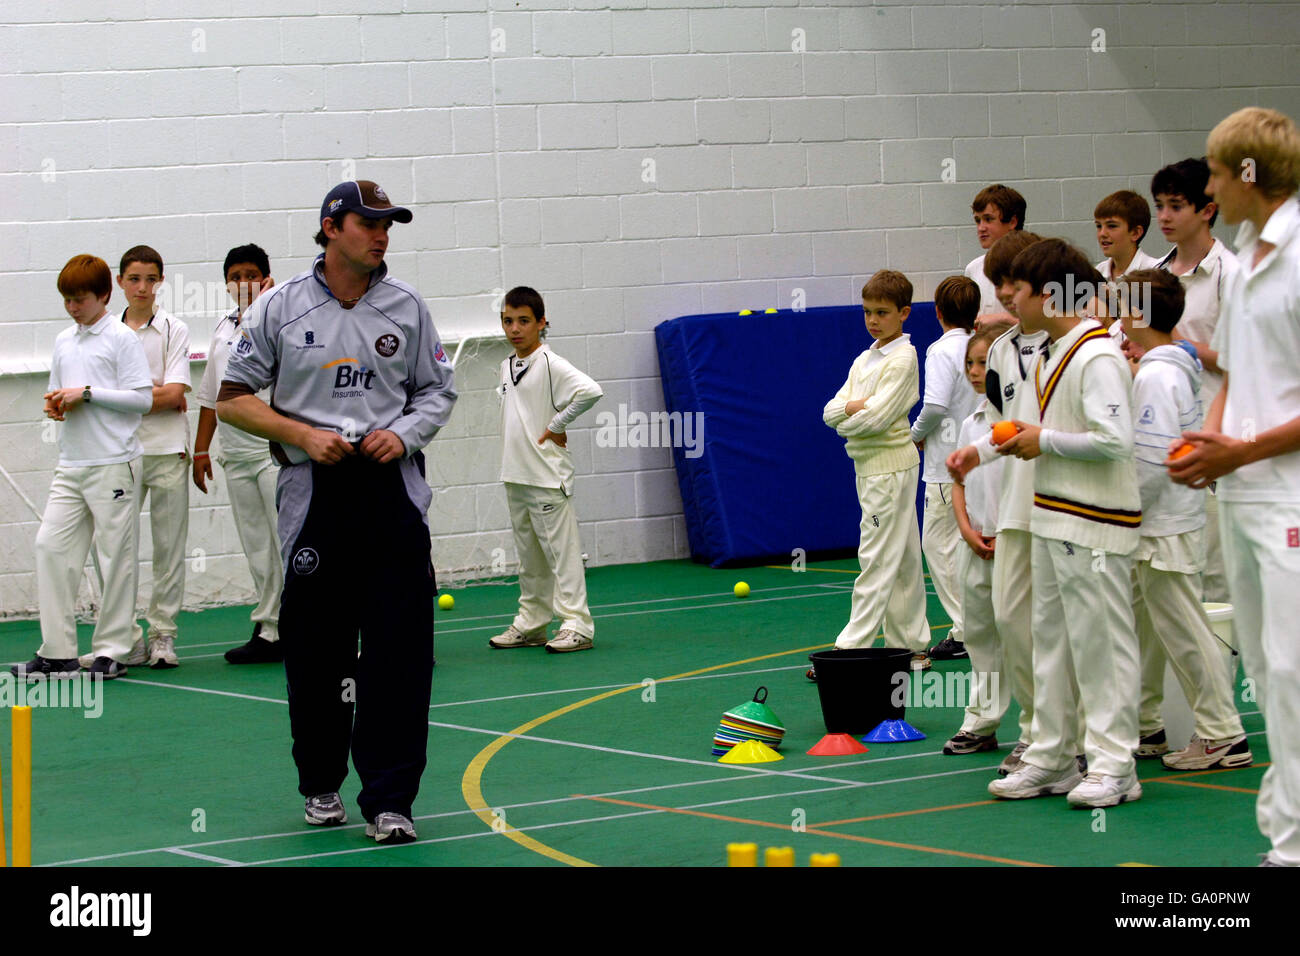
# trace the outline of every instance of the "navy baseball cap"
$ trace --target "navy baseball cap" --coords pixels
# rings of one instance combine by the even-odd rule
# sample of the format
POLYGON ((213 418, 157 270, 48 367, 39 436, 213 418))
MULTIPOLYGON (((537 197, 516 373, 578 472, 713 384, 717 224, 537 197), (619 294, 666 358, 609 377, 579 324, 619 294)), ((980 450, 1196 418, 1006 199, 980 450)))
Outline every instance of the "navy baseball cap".
POLYGON ((372 181, 345 181, 332 189, 324 199, 321 210, 321 220, 340 216, 349 210, 369 219, 391 218, 396 222, 411 223, 413 216, 409 209, 393 205, 382 188, 372 181))

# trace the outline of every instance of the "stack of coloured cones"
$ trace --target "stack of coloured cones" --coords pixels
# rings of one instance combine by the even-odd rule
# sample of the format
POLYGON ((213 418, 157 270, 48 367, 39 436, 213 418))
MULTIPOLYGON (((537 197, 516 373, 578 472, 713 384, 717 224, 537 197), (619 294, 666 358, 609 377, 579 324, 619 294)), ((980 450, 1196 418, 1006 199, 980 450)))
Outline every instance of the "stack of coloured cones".
POLYGON ((785 735, 785 726, 771 709, 766 706, 767 687, 759 687, 752 700, 724 713, 713 739, 712 753, 716 756, 723 756, 738 745, 750 741, 755 741, 774 749, 779 747, 785 735))

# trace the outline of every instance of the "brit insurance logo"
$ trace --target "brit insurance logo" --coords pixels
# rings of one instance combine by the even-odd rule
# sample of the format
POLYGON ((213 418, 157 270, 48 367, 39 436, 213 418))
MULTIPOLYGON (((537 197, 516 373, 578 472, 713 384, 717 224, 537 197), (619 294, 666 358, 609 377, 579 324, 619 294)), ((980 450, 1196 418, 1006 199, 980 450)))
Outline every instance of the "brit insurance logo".
POLYGON ((375 370, 360 364, 358 359, 349 356, 331 361, 321 366, 322 370, 333 370, 333 386, 332 397, 337 399, 346 398, 364 397, 367 392, 373 389, 375 370))
POLYGON ((315 571, 319 565, 320 560, 317 552, 311 548, 302 548, 294 554, 292 561, 294 572, 299 575, 309 575, 315 571))

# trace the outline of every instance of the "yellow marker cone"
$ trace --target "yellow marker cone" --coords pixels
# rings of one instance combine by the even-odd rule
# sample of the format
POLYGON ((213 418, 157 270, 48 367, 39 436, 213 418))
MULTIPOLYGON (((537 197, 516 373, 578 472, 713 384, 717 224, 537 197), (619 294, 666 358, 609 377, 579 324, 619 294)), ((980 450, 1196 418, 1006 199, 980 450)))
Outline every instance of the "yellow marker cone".
POLYGON ((726 848, 728 867, 757 867, 757 845, 753 843, 729 843, 726 848))
POLYGON ((795 857, 793 848, 789 847, 780 848, 767 848, 765 852, 764 865, 769 868, 774 867, 795 867, 795 857))
POLYGON ((815 853, 810 855, 810 861, 809 865, 812 867, 840 867, 840 858, 838 854, 831 853, 823 854, 815 853))
POLYGON ((718 762, 742 764, 770 762, 785 759, 771 747, 755 740, 749 740, 735 746, 725 755, 719 758, 718 762))
POLYGON ((28 705, 12 709, 12 751, 13 775, 12 788, 13 820, 13 866, 18 867, 31 867, 31 709, 28 705))

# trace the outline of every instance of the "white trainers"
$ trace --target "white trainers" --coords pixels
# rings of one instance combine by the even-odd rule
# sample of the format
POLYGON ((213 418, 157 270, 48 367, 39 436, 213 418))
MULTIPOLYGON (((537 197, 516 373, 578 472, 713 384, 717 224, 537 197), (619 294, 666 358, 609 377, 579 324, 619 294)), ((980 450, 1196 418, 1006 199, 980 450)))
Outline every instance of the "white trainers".
POLYGON ((347 815, 339 794, 334 792, 308 797, 305 802, 305 818, 307 823, 319 826, 335 826, 345 824, 347 820, 347 815))
MULTIPOLYGON (((150 662, 150 655, 146 647, 145 637, 142 632, 141 637, 134 643, 124 663, 128 666, 139 666, 150 662)), ((78 661, 83 669, 89 669, 98 655, 92 651, 91 653, 83 654, 78 657, 78 661)))
POLYGON ((997 771, 1000 776, 1006 776, 1018 770, 1023 764, 1022 759, 1025 752, 1028 748, 1028 744, 1022 741, 1018 741, 1012 750, 1003 760, 999 766, 997 771))
POLYGON ((382 812, 376 816, 375 821, 366 825, 366 835, 381 843, 399 844, 413 842, 418 838, 411 819, 397 812, 382 812))
POLYGON ((178 667, 179 661, 174 648, 175 635, 162 635, 155 637, 151 635, 148 642, 149 650, 149 666, 154 669, 166 669, 178 667))
POLYGON ((594 647, 593 638, 568 629, 562 629, 557 634, 555 638, 546 644, 547 652, 562 653, 586 650, 594 647))
POLYGON ((1070 793, 1081 782, 1081 776, 1072 760, 1070 768, 1060 771, 1045 770, 1029 763, 1022 762, 1019 768, 1005 777, 994 780, 988 786, 989 794, 1006 799, 1023 799, 1070 793))
POLYGON ((1194 736, 1186 749, 1164 755, 1162 765, 1170 770, 1200 770, 1218 767, 1227 768, 1238 768, 1250 766, 1253 760, 1245 735, 1239 735, 1233 738, 1210 740, 1194 736))
POLYGON ((1134 772, 1122 777, 1105 775, 1091 771, 1080 783, 1069 792, 1067 799, 1072 806, 1107 807, 1138 800, 1142 795, 1142 789, 1134 772))
POLYGON ((510 648, 530 646, 540 646, 547 643, 547 635, 545 627, 527 632, 521 631, 512 624, 500 635, 489 640, 489 646, 493 648, 510 648))

